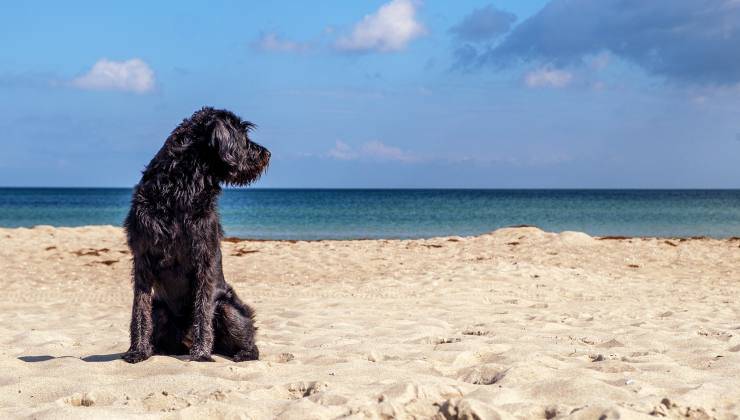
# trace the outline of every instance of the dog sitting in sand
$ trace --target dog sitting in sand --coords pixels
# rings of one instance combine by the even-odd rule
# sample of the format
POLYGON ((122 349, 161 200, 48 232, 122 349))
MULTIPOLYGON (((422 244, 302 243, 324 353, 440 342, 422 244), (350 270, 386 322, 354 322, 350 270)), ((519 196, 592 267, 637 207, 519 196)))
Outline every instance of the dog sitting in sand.
POLYGON ((258 179, 269 165, 270 151, 251 141, 248 135, 253 125, 228 111, 206 107, 196 112, 177 127, 144 171, 141 180, 134 190, 131 208, 125 222, 128 243, 133 256, 133 282, 134 294, 130 333, 130 347, 122 358, 131 364, 148 359, 153 354, 188 354, 193 361, 212 361, 212 352, 231 357, 235 361, 255 360, 260 356, 255 343, 254 311, 238 298, 231 286, 224 279, 220 244, 223 234, 217 210, 217 200, 221 190, 220 184, 247 185, 258 179))

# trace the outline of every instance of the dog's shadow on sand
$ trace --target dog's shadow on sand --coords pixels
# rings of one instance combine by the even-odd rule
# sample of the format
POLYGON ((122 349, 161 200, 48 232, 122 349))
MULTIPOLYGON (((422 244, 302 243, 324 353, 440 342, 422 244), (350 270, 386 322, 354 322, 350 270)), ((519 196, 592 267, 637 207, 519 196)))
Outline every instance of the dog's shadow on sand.
MULTIPOLYGON (((33 363, 44 362, 52 360, 69 358, 81 360, 85 362, 92 363, 110 362, 121 359, 124 353, 113 353, 109 354, 92 355, 81 357, 68 355, 64 356, 38 355, 29 355, 16 357, 17 359, 27 363, 33 363)), ((177 359, 181 361, 188 361, 190 356, 186 354, 182 355, 164 355, 156 354, 153 356, 166 357, 177 359)))
POLYGON ((110 354, 91 355, 83 357, 71 356, 62 356, 40 355, 19 356, 18 359, 24 362, 31 363, 43 362, 51 360, 66 358, 73 358, 92 363, 108 362, 120 359, 124 353, 114 353, 110 354))

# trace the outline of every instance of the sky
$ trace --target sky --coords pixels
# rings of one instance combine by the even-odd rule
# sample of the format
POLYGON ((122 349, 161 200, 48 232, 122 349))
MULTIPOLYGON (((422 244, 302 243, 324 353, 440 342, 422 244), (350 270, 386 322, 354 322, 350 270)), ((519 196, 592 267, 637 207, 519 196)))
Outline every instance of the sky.
POLYGON ((258 125, 251 138, 272 150, 271 168, 255 186, 289 188, 740 188, 740 0, 518 0, 496 1, 399 0, 245 1, 166 2, 33 1, 8 3, 2 7, 0 31, 0 186, 130 187, 176 125, 204 105, 228 109, 258 125))

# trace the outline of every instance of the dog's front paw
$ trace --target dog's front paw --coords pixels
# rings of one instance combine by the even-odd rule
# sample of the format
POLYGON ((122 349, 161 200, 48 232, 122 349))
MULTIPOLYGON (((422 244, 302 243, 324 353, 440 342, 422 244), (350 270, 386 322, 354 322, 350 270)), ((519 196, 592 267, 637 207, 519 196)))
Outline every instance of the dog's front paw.
POLYGON ((259 359, 259 349, 255 346, 248 350, 242 350, 236 353, 233 357, 233 361, 235 362, 250 361, 259 359))
POLYGON ((151 352, 139 351, 134 350, 130 350, 122 355, 122 359, 128 363, 138 363, 147 359, 151 356, 151 352))
POLYGON ((215 362, 215 361, 209 353, 201 351, 191 351, 190 355, 190 359, 191 361, 202 362, 215 362))

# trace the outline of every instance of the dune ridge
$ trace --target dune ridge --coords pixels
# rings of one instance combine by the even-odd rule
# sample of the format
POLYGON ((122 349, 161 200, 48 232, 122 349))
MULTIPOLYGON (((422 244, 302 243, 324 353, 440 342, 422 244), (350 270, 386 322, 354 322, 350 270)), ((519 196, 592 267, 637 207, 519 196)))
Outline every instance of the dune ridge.
POLYGON ((127 346, 131 299, 130 258, 121 228, 109 226, 65 228, 43 227, 0 229, 0 418, 131 418, 442 418, 737 418, 740 413, 740 239, 599 238, 576 232, 549 233, 533 227, 504 228, 482 236, 400 240, 324 241, 317 242, 228 240, 222 243, 225 276, 242 298, 257 308, 261 361, 236 364, 217 355, 217 363, 192 363, 183 358, 157 356, 134 366, 117 359, 127 346))

